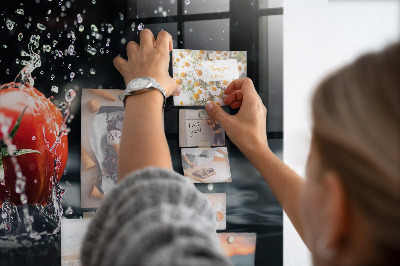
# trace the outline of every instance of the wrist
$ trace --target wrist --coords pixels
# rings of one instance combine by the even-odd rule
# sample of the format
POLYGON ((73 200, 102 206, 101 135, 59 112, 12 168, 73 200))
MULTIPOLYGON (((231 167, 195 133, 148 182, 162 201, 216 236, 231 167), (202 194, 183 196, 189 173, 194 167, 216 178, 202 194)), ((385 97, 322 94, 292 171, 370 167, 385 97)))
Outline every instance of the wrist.
POLYGON ((126 99, 126 108, 130 108, 129 109, 133 108, 138 109, 138 108, 143 109, 161 109, 161 112, 164 104, 164 98, 161 92, 157 90, 153 89, 155 90, 150 90, 140 94, 136 94, 128 96, 126 99))

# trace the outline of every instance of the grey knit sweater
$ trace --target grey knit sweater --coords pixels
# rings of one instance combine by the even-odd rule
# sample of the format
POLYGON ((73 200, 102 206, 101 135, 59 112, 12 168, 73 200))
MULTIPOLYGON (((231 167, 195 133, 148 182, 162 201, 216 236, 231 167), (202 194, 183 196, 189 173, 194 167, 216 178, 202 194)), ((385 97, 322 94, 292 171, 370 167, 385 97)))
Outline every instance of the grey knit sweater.
POLYGON ((108 194, 92 221, 82 244, 81 255, 82 264, 86 266, 99 266, 106 265, 121 266, 126 265, 173 266, 216 265, 220 266, 231 265, 230 261, 223 254, 216 233, 215 215, 210 203, 194 186, 182 176, 172 171, 155 168, 147 168, 130 174, 108 194))

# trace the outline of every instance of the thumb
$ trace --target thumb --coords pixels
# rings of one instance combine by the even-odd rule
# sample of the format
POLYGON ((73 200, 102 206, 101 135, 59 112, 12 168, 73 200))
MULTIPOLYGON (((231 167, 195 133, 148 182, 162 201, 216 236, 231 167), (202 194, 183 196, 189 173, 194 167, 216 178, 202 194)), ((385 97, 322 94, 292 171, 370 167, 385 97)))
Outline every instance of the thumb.
POLYGON ((215 103, 211 102, 207 102, 206 106, 205 107, 207 112, 214 118, 226 129, 224 125, 225 125, 225 123, 230 117, 230 115, 225 112, 222 108, 222 107, 215 103))

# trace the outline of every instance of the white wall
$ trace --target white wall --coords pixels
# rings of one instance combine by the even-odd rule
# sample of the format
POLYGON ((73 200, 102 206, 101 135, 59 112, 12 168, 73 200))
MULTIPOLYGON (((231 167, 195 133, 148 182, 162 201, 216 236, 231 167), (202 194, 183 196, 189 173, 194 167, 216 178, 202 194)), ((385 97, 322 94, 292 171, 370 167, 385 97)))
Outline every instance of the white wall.
MULTIPOLYGON (((311 122, 310 111, 310 100, 312 91, 324 75, 346 63, 351 61, 366 51, 379 49, 389 43, 400 39, 400 0, 388 1, 379 0, 373 1, 349 0, 345 1, 333 0, 284 0, 284 7, 284 157, 284 161, 304 177, 306 159, 309 150, 311 122)), ((309 253, 286 216, 284 216, 284 266, 294 265, 312 265, 309 253)))

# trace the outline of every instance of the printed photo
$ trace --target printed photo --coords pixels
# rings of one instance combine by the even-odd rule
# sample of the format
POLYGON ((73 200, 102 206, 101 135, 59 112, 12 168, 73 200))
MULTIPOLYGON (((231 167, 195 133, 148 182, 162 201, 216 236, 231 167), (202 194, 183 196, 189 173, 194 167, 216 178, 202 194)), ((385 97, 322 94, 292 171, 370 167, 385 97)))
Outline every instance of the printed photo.
POLYGON ((215 215, 217 224, 217 230, 225 230, 226 228, 226 194, 224 193, 205 193, 206 198, 210 201, 215 211, 215 215))
POLYGON ((81 208, 95 208, 99 206, 103 199, 111 190, 116 184, 118 180, 118 163, 119 145, 121 134, 124 111, 123 104, 119 97, 123 90, 87 89, 82 89, 81 112, 81 208))
POLYGON ((181 87, 182 91, 179 96, 174 96, 174 106, 204 106, 208 100, 219 103, 222 107, 224 98, 224 90, 232 80, 246 77, 247 73, 247 51, 222 51, 200 50, 193 50, 173 49, 172 54, 173 76, 177 84, 181 87))
POLYGON ((232 262, 234 266, 254 266, 256 241, 256 233, 219 233, 218 235, 223 251, 227 257, 229 257, 232 262))
POLYGON ((188 178, 195 183, 211 183, 230 182, 232 181, 231 176, 228 156, 227 147, 220 147, 216 148, 181 148, 182 161, 182 165, 184 170, 184 176, 188 178))
POLYGON ((194 110, 181 109, 179 112, 179 147, 200 147, 221 146, 225 146, 225 131, 219 123, 214 119, 203 109, 194 110))

